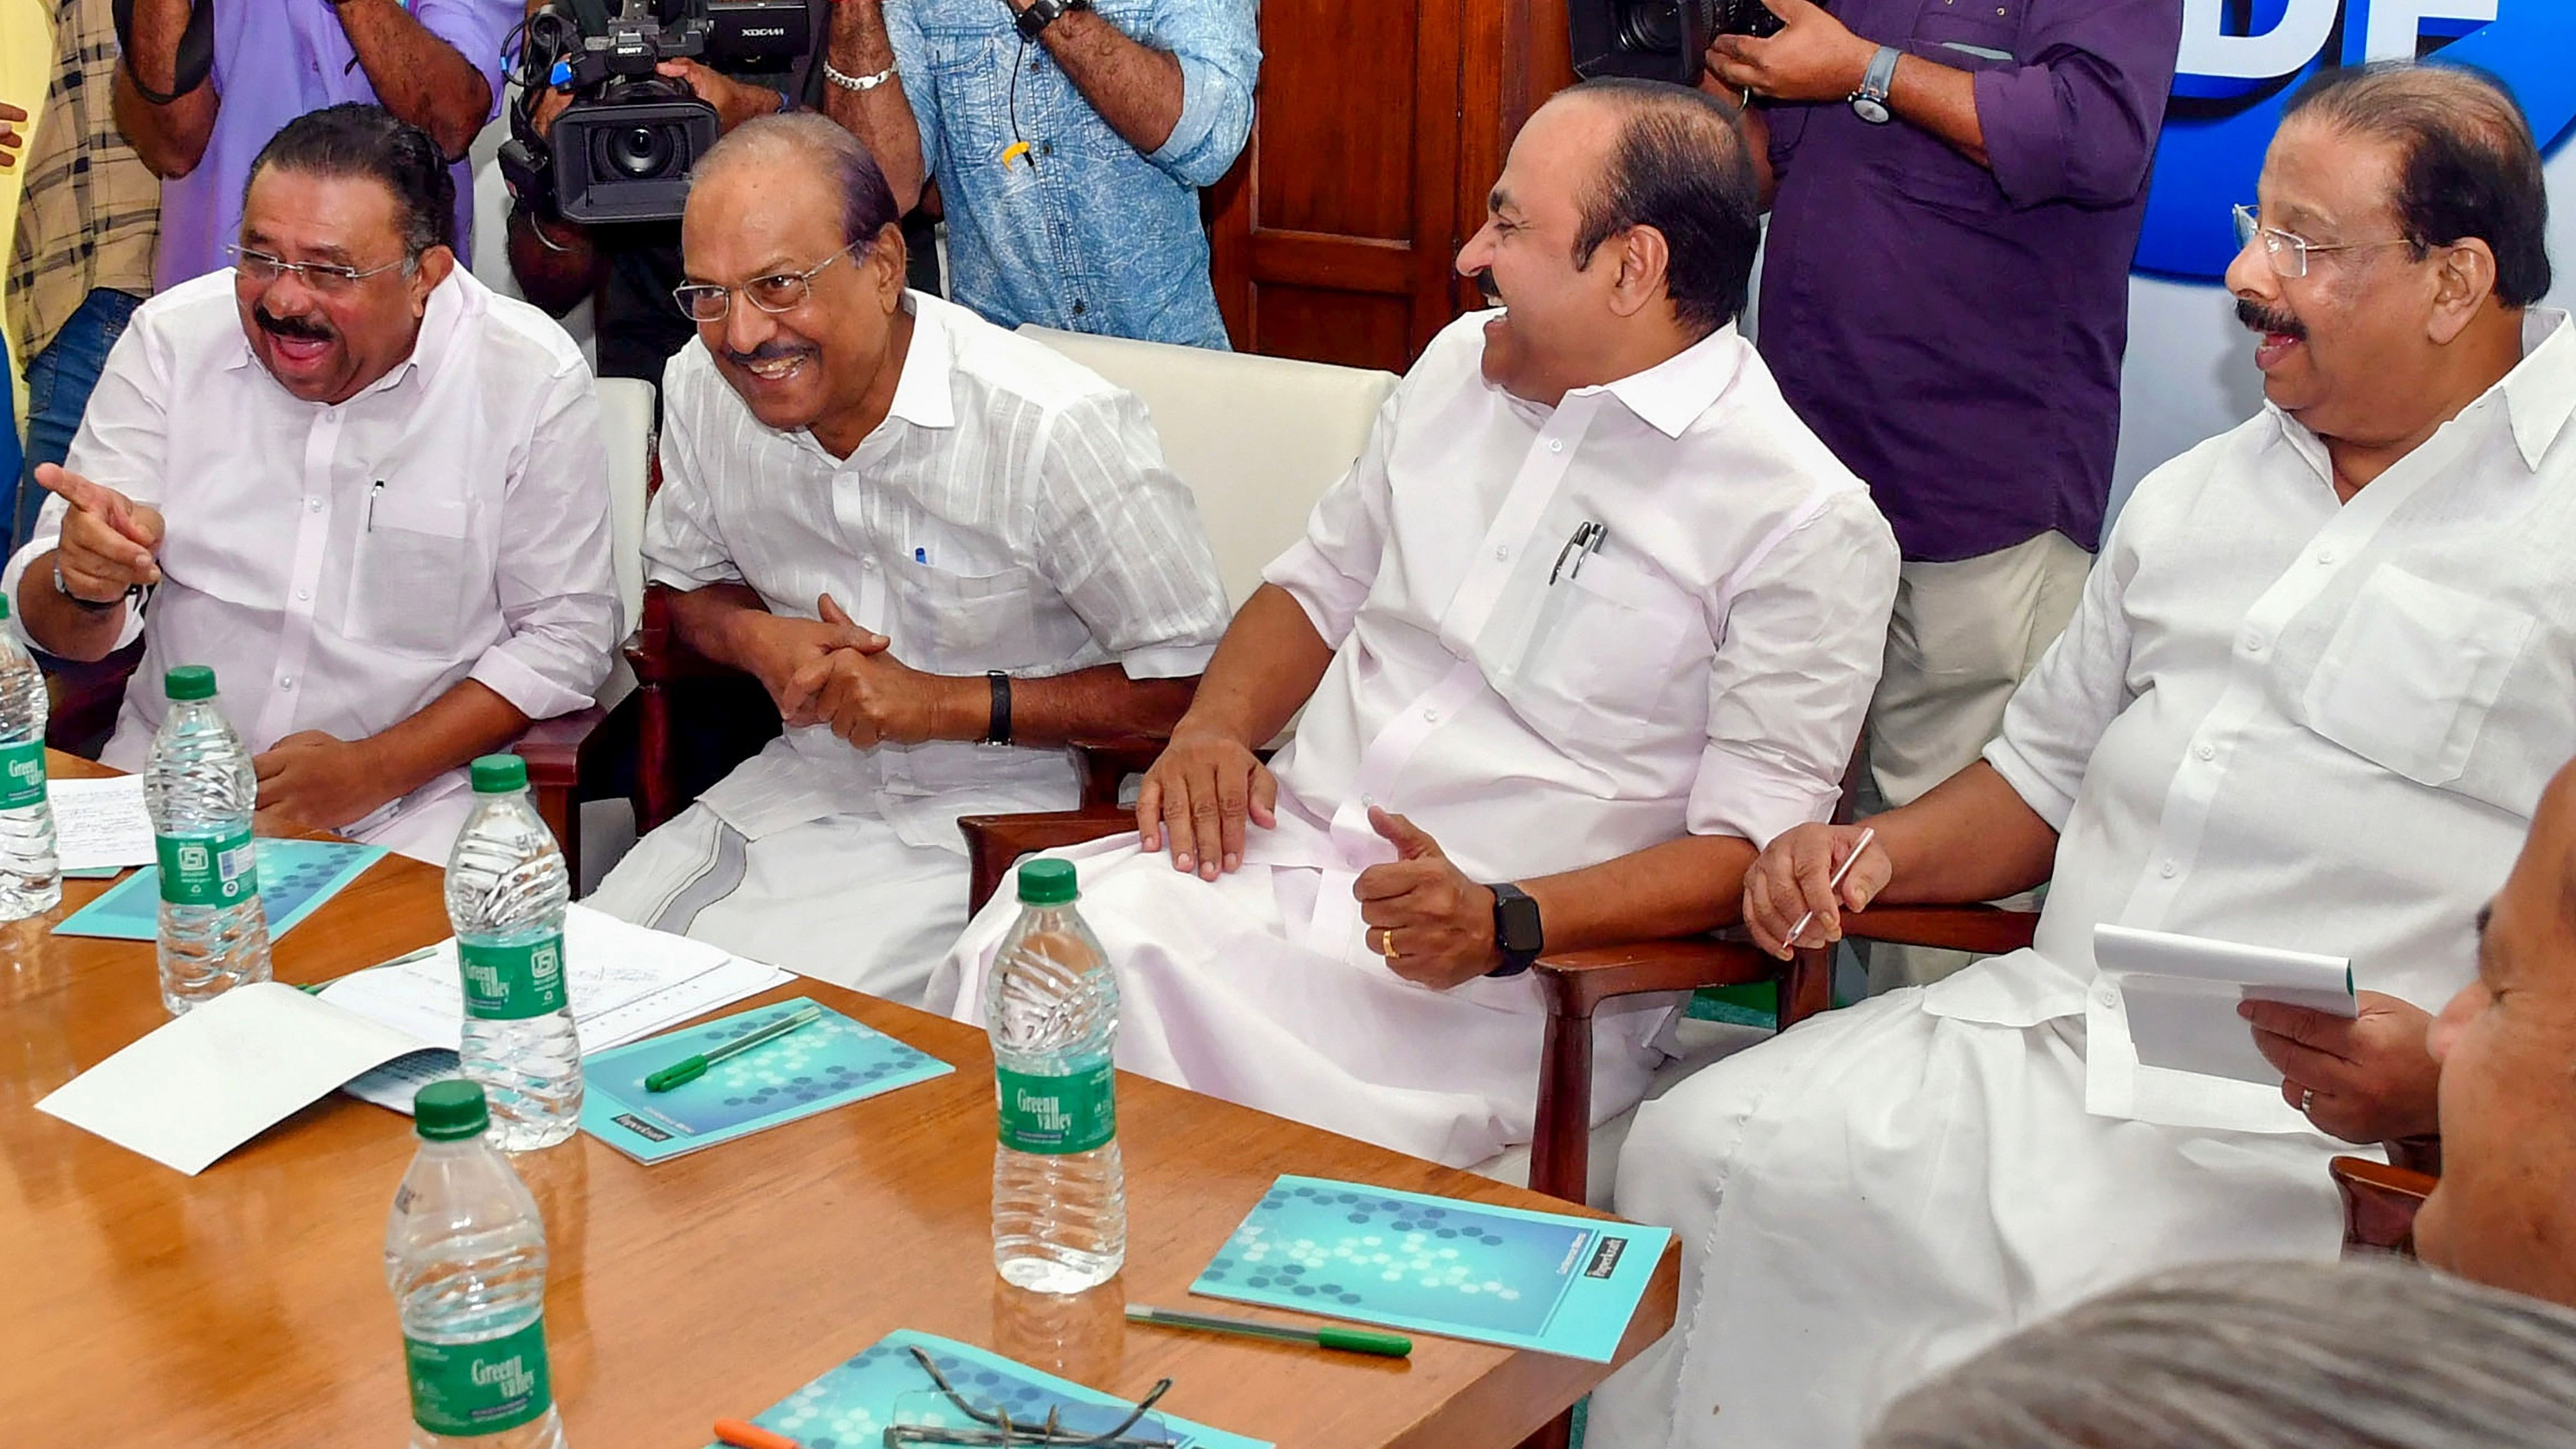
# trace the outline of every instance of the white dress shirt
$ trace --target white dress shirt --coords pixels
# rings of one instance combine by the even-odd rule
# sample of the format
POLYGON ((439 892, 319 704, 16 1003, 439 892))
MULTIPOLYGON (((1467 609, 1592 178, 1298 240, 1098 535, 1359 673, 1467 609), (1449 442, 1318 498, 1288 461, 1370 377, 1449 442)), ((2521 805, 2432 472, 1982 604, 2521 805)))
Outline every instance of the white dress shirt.
MULTIPOLYGON (((148 641, 103 760, 139 770, 166 707, 162 674, 178 663, 214 666, 226 716, 255 752, 307 729, 355 740, 384 732, 471 677, 535 720, 583 709, 606 676, 621 628, 611 569, 606 468, 593 379, 578 349, 553 321, 526 304, 494 295, 460 266, 431 293, 412 354, 360 394, 333 406, 295 399, 260 365, 245 336, 229 268, 181 285, 146 302, 112 352, 65 463, 69 470, 161 511, 167 530, 157 557, 164 579, 125 628, 148 641)), ((2 580, 15 598, 29 563, 56 547, 66 504, 55 497, 2 580)), ((388 811, 419 807, 464 787, 462 771, 443 775, 388 811)))
MULTIPOLYGON (((826 592, 859 624, 887 635, 894 659, 937 675, 1053 676, 1113 662, 1139 680, 1199 674, 1228 618, 1222 587, 1189 491, 1167 467, 1140 401, 1074 362, 934 297, 905 294, 916 323, 887 418, 843 461, 802 430, 781 433, 760 423, 718 371, 701 342, 692 341, 666 368, 661 486, 648 517, 644 546, 650 580, 686 590, 730 580, 748 584, 778 616, 813 619, 826 592)), ((1060 808, 1071 803, 1075 776, 1066 752, 943 741, 854 749, 823 724, 792 729, 709 791, 702 802, 749 839, 844 811, 884 816, 912 844, 961 849, 952 823, 961 810, 1060 808)))
POLYGON ((1390 398, 1366 453, 1314 511, 1308 534, 1265 572, 1295 597, 1336 655, 1276 767, 1289 803, 1332 838, 1321 854, 1311 831, 1254 832, 1254 859, 1353 870, 1392 856, 1365 820, 1370 803, 1406 813, 1477 880, 1525 879, 1594 864, 1690 833, 1739 836, 1760 845, 1791 826, 1829 816, 1879 667, 1899 560, 1890 532, 1862 486, 1789 411, 1753 348, 1730 325, 1658 366, 1605 386, 1578 388, 1552 410, 1517 400, 1482 377, 1484 313, 1446 327, 1390 398), (1571 541, 1589 524, 1607 531, 1588 552, 1571 541))
POLYGON ((2175 1125, 2307 1131, 2276 1089, 2139 1066, 2115 988, 2095 981, 2091 933, 2097 921, 2352 957, 2356 984, 2436 1011, 2474 972, 2473 912, 2505 880, 2547 779, 2576 751, 2576 594, 2567 587, 2576 521, 2576 331, 2552 311, 2528 318, 2525 361, 2422 446, 2342 503, 2320 440, 2276 408, 2170 462, 2143 482, 2118 520, 2071 626, 2016 695, 1988 759, 2062 836, 2035 949, 1932 988, 1930 1009, 1969 1020, 2019 1026, 2081 1012, 2088 1016, 2090 1111, 2175 1125))

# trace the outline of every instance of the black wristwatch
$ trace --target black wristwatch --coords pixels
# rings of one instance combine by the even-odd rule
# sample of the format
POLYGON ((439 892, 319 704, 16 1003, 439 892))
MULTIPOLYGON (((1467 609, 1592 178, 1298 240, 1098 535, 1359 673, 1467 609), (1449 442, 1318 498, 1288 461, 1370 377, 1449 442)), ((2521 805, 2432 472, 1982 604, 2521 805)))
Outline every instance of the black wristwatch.
POLYGON ((1046 28, 1070 11, 1091 9, 1090 0, 1030 0, 1029 4, 1016 15, 1015 24, 1020 35, 1027 40, 1036 40, 1046 28))
POLYGON ((1493 978, 1507 978, 1523 974, 1544 950, 1544 935, 1539 908, 1535 900, 1515 885, 1505 882, 1487 885, 1495 896, 1494 915, 1496 945, 1504 958, 1502 964, 1485 974, 1493 978))

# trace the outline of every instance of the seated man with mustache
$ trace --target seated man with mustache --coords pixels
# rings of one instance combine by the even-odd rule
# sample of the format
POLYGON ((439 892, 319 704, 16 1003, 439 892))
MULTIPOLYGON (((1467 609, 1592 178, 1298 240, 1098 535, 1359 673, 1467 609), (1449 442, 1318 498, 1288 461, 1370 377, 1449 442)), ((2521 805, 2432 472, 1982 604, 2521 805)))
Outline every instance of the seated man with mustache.
POLYGON ((590 900, 603 911, 910 1004, 963 925, 970 869, 955 822, 961 813, 1069 809, 1078 792, 1065 740, 1168 728, 1225 624, 1225 596, 1189 491, 1169 469, 1139 400, 1045 346, 905 286, 905 250, 892 193, 866 147, 827 119, 809 113, 753 119, 728 134, 695 169, 681 229, 685 277, 675 297, 698 331, 665 370, 662 478, 644 538, 649 577, 674 589, 673 626, 692 648, 757 676, 784 716, 786 732, 639 844, 590 900))
POLYGON ((606 469, 592 375, 571 339, 534 307, 493 295, 457 264, 450 169, 428 135, 376 106, 348 103, 301 115, 270 139, 251 169, 234 266, 165 291, 143 305, 112 352, 64 467, 38 470, 49 498, 33 535, 1 576, 24 636, 55 656, 95 661, 141 635, 146 648, 103 760, 139 770, 166 709, 163 673, 179 663, 214 667, 226 716, 256 754, 260 806, 442 865, 473 800, 461 766, 514 740, 531 722, 589 706, 622 631, 611 571, 606 469))
POLYGON ((2429 1014, 2471 977, 2476 912, 2511 863, 2576 724, 2576 339, 2565 314, 2534 309, 2550 286, 2541 162, 2528 125, 2506 93, 2474 71, 2405 64, 2324 74, 2295 93, 2270 149, 2228 280, 2254 333, 2268 404, 2259 416, 2158 469, 2125 506, 2067 631, 2016 695, 1984 759, 1861 831, 1821 825, 1784 834, 1746 876, 1745 918, 1766 948, 1835 939, 1843 912, 1879 902, 1981 902, 2050 882, 2034 948, 1819 1018, 1698 1074, 1643 1109, 1621 1159, 1618 1210, 1678 1228, 1685 1251, 1682 1325, 1595 1396, 1595 1444, 1848 1448, 1890 1397, 2032 1320, 2156 1268, 2229 1257, 2333 1258, 2340 1221, 2326 1162, 2342 1145, 2413 1139, 2435 1127, 2429 1014), (2351 958, 2359 1019, 2261 1005, 2247 1028, 2284 1079, 2279 1087, 2142 1066, 2117 987, 2097 979, 2092 933, 2102 922, 2351 958))

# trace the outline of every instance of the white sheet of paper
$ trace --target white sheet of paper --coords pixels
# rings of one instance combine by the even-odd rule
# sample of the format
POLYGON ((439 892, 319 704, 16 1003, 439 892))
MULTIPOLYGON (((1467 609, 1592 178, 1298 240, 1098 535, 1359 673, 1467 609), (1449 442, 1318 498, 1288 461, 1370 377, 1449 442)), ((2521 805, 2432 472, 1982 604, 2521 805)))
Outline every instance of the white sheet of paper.
POLYGON ((90 871, 154 864, 156 858, 154 836, 144 802, 143 781, 139 774, 95 779, 55 779, 48 781, 48 796, 55 819, 59 868, 65 872, 90 871))
POLYGON ((137 1040, 38 1102, 37 1109, 193 1176, 232 1150, 352 1078, 425 1045, 410 1035, 325 1003, 291 986, 266 981, 234 988, 137 1040))
POLYGON ((2140 1064, 2278 1087, 2283 1077, 2255 1047, 2251 1026, 2237 1013, 2240 1003, 2251 1000, 2280 1002, 2350 1019, 2358 1013, 2349 959, 2100 923, 2094 935, 2095 963, 2121 990, 2132 1042, 2140 1064))

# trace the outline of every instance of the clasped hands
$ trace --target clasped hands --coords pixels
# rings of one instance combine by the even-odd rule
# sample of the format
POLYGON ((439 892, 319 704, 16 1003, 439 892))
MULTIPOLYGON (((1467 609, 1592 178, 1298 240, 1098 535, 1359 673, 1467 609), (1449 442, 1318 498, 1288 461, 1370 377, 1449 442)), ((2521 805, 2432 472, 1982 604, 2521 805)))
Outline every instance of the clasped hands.
MULTIPOLYGON (((2351 1142, 2386 1142, 2437 1132, 2436 1097, 2439 1069, 2427 1047, 2432 1015, 2402 1000, 2376 992, 2360 992, 2357 1017, 2348 1019, 2277 1003, 2247 1002, 2238 1008, 2264 1057, 2283 1074, 2282 1096, 2322 1132, 2351 1142)), ((1860 847, 1861 826, 1807 825, 1786 832, 1774 840, 1745 875, 1743 921, 1760 949, 1786 960, 1794 947, 1820 948, 1842 939, 1841 911, 1861 911, 1891 883, 1895 867, 1881 843, 1860 847), (1838 891, 1829 883, 1856 848, 1838 891), (1813 918, 1793 942, 1790 934, 1809 912, 1813 918)))
MULTIPOLYGON (((857 625, 827 592, 817 599, 818 620, 805 620, 751 612, 746 618, 756 632, 747 665, 768 691, 789 728, 823 724, 854 747, 867 748, 883 743, 912 744, 934 739, 977 737, 965 721, 984 716, 965 708, 957 680, 912 669, 889 655, 887 637, 857 625)), ((981 698, 982 681, 970 682, 981 698)))
MULTIPOLYGON (((1445 990, 1481 976, 1502 964, 1494 929, 1494 893, 1461 872, 1431 836, 1400 815, 1372 806, 1367 814, 1373 830, 1396 848, 1397 859, 1362 870, 1354 883, 1369 947, 1384 958, 1390 971, 1410 982, 1445 990)), ((1168 849, 1175 869, 1212 881, 1242 865, 1248 824, 1275 829, 1278 783, 1270 769, 1240 739, 1184 718, 1141 784, 1135 810, 1141 845, 1149 852, 1168 849)))

